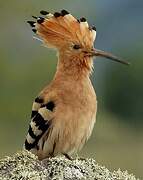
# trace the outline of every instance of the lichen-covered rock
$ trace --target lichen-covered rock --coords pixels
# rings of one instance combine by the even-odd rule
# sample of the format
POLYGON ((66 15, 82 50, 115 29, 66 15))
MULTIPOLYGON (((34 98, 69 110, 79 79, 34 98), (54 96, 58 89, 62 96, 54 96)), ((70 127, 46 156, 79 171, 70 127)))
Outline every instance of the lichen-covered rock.
POLYGON ((85 180, 137 180, 134 175, 130 174, 127 173, 127 171, 123 172, 120 170, 112 172, 111 172, 106 168, 97 164, 94 159, 87 159, 83 160, 77 159, 73 160, 69 160, 64 157, 60 157, 50 158, 43 161, 39 161, 37 157, 31 153, 27 151, 22 151, 10 157, 6 157, 5 159, 0 160, 0 180, 85 180))

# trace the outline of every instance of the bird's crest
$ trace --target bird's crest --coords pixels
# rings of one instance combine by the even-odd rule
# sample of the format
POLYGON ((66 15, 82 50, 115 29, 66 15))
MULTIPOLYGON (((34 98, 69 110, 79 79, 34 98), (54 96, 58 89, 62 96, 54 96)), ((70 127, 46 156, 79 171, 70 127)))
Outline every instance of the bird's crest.
POLYGON ((69 44, 73 43, 78 44, 85 46, 92 47, 95 39, 96 37, 96 28, 94 27, 90 27, 87 22, 85 18, 80 18, 80 20, 79 20, 74 17, 68 12, 66 10, 62 10, 60 13, 56 12, 53 14, 43 10, 39 12, 43 15, 39 17, 32 16, 36 19, 36 22, 32 21, 28 21, 28 23, 34 28, 32 29, 41 39, 42 37, 43 42, 50 47, 58 48, 59 49, 69 44))

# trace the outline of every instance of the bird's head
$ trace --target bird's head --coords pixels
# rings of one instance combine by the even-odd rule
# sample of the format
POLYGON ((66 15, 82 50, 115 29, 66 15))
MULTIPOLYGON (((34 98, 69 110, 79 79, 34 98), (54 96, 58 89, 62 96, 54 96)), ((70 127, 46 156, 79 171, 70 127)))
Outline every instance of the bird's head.
POLYGON ((53 14, 50 13, 45 11, 41 11, 42 17, 37 17, 33 16, 36 20, 36 22, 32 21, 28 21, 28 22, 33 28, 32 30, 43 40, 44 44, 48 46, 49 47, 56 48, 59 52, 60 54, 65 55, 71 59, 74 59, 87 61, 92 58, 90 57, 99 56, 104 57, 124 64, 128 64, 128 63, 111 54, 94 48, 94 43, 96 36, 96 28, 94 27, 90 27, 87 22, 85 18, 80 18, 80 20, 79 20, 74 17, 68 12, 66 10, 62 10, 61 13, 57 12, 53 14))

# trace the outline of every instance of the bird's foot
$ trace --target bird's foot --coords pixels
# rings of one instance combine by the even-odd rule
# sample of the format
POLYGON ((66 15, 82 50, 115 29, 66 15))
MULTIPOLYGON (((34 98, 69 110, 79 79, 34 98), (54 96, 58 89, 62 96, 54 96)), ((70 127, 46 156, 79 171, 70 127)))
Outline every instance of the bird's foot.
POLYGON ((71 156, 66 153, 63 153, 63 154, 67 159, 72 161, 73 160, 74 160, 71 156))

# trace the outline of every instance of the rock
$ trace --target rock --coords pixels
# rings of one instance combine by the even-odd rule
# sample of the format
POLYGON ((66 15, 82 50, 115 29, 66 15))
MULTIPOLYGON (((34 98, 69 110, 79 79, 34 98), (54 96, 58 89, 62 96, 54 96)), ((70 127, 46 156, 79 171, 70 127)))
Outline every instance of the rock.
POLYGON ((106 168, 102 166, 98 165, 94 159, 87 159, 83 160, 77 159, 73 160, 69 160, 64 157, 57 157, 51 158, 41 161, 38 160, 37 156, 36 156, 28 151, 23 151, 19 152, 10 157, 6 157, 5 159, 0 160, 0 180, 65 180, 99 180, 138 180, 140 179, 136 179, 134 175, 130 174, 129 175, 127 171, 124 171, 124 172, 119 169, 118 171, 111 172, 106 168))

